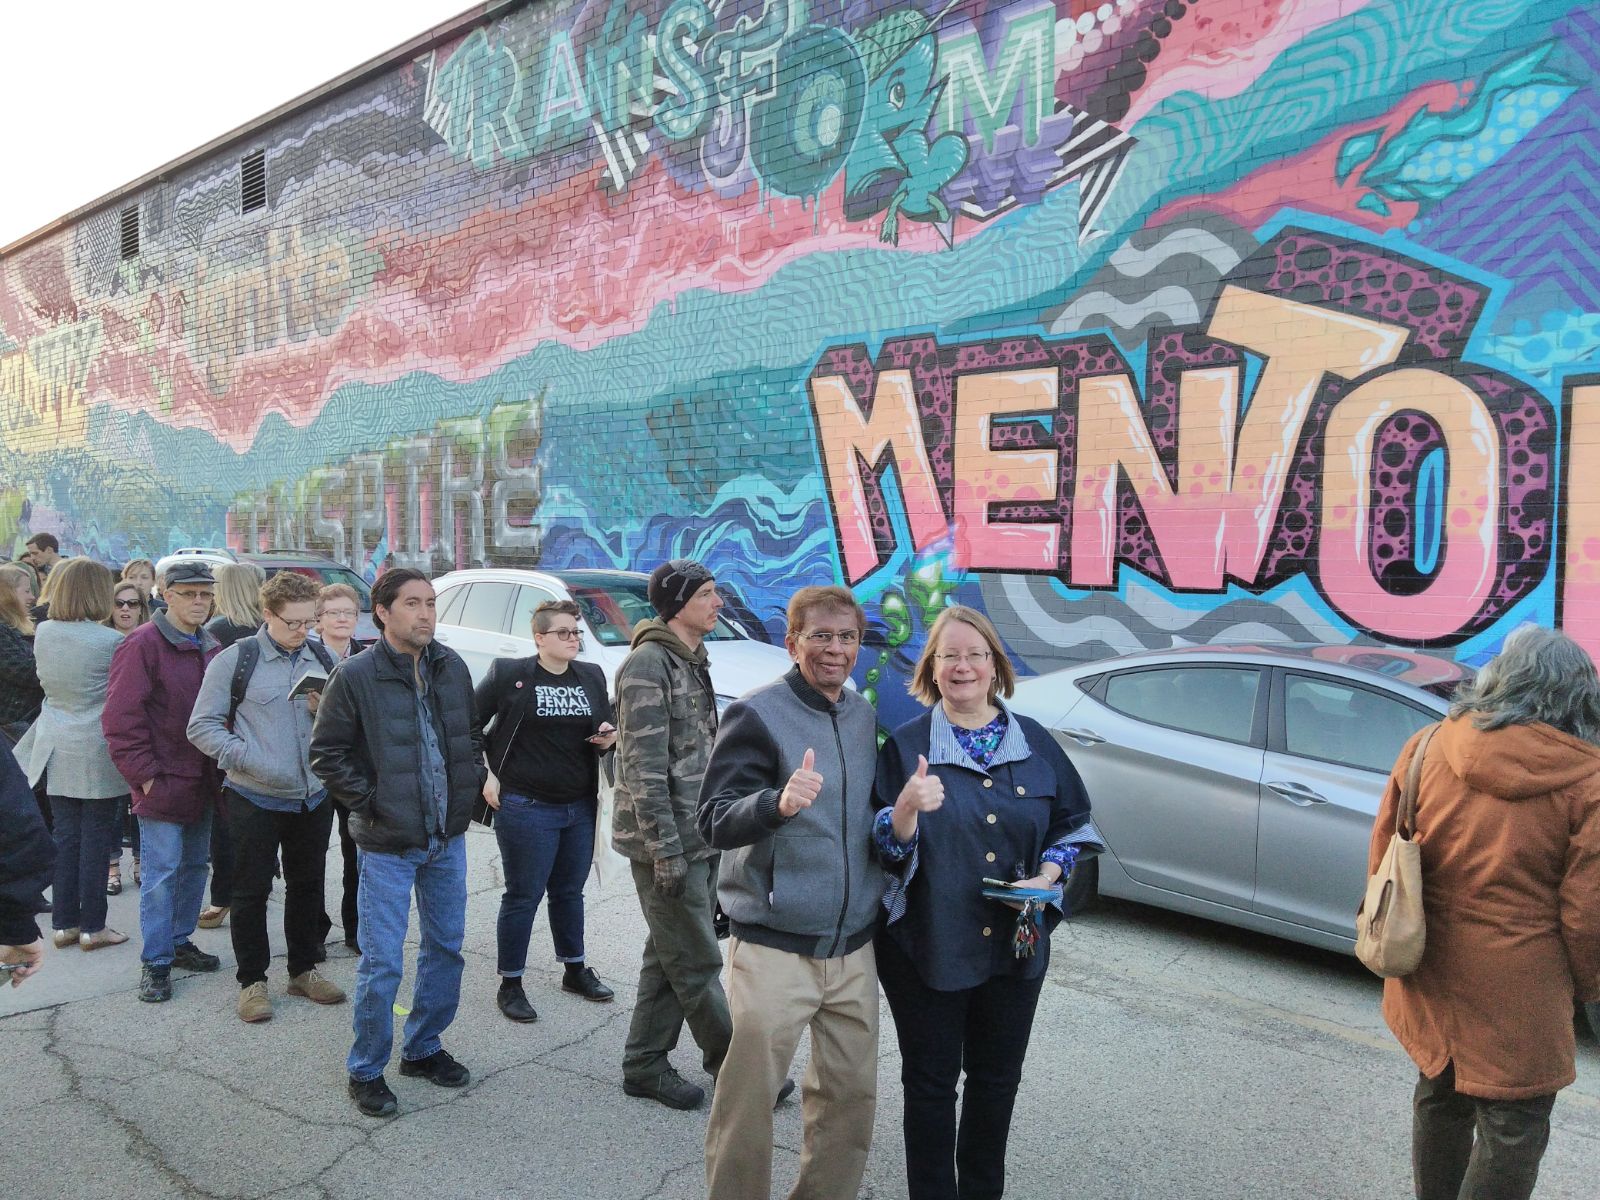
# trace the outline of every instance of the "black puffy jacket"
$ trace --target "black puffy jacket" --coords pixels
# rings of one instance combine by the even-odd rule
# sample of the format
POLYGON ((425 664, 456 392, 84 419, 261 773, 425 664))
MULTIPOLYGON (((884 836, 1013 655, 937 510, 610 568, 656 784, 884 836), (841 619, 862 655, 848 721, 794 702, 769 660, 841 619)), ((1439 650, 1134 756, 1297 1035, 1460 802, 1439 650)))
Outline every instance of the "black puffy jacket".
MULTIPOLYGON (((422 748, 417 725, 416 693, 411 658, 394 652, 382 638, 373 647, 338 664, 319 703, 310 749, 311 769, 350 812, 350 834, 358 846, 369 851, 390 853, 427 848, 427 800, 422 794, 422 748)), ((434 719, 448 777, 448 807, 445 832, 451 838, 465 832, 486 778, 482 726, 476 714, 471 677, 461 657, 447 647, 431 642, 421 658, 421 668, 429 677, 434 719)))

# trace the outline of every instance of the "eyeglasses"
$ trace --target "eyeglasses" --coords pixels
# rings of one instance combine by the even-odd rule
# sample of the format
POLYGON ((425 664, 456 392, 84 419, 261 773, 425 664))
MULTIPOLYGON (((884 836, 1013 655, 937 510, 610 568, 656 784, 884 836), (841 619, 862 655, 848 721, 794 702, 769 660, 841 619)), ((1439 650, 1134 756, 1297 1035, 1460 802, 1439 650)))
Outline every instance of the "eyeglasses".
POLYGON ((560 628, 543 631, 541 632, 558 638, 565 641, 572 640, 577 640, 581 641, 583 636, 581 630, 574 628, 560 628))
POLYGON ((336 609, 331 608, 323 610, 318 619, 326 618, 343 619, 357 619, 359 614, 357 610, 344 608, 336 609))
POLYGON ((936 662, 943 666, 953 666, 959 664, 979 666, 988 661, 992 658, 992 652, 988 650, 960 653, 939 653, 934 656, 936 662))
POLYGON ((138 598, 129 600, 125 599, 116 599, 114 602, 115 607, 120 608, 134 609, 139 607, 141 602, 138 598))
POLYGON ((300 620, 286 620, 273 614, 273 619, 277 620, 287 628, 290 632, 298 632, 309 628, 315 623, 314 619, 300 620))
POLYGON ((817 631, 801 635, 800 639, 819 649, 836 642, 843 648, 847 648, 857 645, 860 640, 860 632, 853 630, 844 631, 817 631))
POLYGON ((214 597, 214 591, 195 591, 168 589, 166 594, 170 597, 182 600, 195 601, 200 600, 211 601, 214 597))

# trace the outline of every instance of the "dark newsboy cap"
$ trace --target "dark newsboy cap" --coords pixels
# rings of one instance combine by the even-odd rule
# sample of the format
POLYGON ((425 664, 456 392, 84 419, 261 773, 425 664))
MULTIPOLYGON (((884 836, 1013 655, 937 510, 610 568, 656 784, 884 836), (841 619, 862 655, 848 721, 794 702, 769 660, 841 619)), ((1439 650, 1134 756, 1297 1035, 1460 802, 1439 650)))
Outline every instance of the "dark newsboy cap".
POLYGON ((215 585, 215 579, 211 564, 201 560, 179 561, 169 567, 165 573, 162 582, 163 589, 182 584, 198 584, 215 585))

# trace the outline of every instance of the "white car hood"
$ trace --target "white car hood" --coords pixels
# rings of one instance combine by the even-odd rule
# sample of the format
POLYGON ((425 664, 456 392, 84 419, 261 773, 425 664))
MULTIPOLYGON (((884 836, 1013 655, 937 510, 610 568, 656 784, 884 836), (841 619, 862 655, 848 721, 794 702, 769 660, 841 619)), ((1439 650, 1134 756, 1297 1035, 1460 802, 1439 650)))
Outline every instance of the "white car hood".
POLYGON ((782 677, 794 665, 785 649, 753 640, 715 640, 705 644, 710 660, 710 671, 715 691, 719 696, 737 698, 754 689, 782 677))

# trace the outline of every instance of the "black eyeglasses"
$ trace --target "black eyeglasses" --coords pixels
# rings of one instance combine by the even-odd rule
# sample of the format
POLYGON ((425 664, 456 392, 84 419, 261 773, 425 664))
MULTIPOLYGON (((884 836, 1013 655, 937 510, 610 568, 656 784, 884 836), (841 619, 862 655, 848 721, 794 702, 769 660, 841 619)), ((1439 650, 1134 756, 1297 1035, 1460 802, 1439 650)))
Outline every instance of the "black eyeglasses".
POLYGON ((122 599, 118 599, 113 602, 117 608, 126 608, 131 609, 140 607, 141 600, 136 599, 128 600, 122 599))
POLYGON ((543 632, 556 637, 562 640, 581 640, 583 636, 582 631, 575 628, 570 629, 564 628, 547 630, 543 632))

